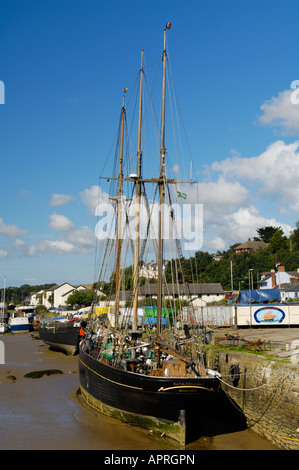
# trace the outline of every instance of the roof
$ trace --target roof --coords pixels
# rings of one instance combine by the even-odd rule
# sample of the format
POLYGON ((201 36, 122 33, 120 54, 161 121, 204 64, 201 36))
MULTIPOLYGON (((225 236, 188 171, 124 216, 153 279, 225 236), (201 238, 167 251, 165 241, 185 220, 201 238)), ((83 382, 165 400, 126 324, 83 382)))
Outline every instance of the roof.
POLYGON ((296 282, 289 284, 287 283, 283 284, 280 286, 280 290, 286 292, 299 292, 299 283, 297 282, 296 282))
MULTIPOLYGON (((119 301, 129 301, 133 299, 133 291, 120 291, 119 296, 119 301)), ((114 301, 115 299, 115 294, 106 299, 106 301, 114 301)))
POLYGON ((93 290, 91 289, 90 289, 85 286, 81 285, 76 285, 78 286, 75 286, 70 290, 63 294, 62 295, 61 297, 63 297, 67 295, 69 295, 75 291, 82 292, 82 291, 86 293, 87 292, 89 292, 93 290), (79 287, 84 287, 84 289, 79 289, 79 287))
MULTIPOLYGON (((177 295, 179 294, 183 295, 187 295, 220 294, 224 294, 223 288, 220 283, 196 283, 188 284, 167 284, 162 286, 163 290, 163 295, 177 295)), ((157 283, 152 283, 154 284, 147 283, 140 288, 140 295, 157 295, 158 285, 157 283)))
POLYGON ((83 287, 88 290, 89 289, 90 291, 93 287, 93 284, 80 284, 78 285, 73 285, 74 288, 83 287))
POLYGON ((55 288, 59 287, 56 283, 55 285, 51 287, 48 289, 47 290, 47 291, 51 291, 57 289, 55 288))
MULTIPOLYGON (((262 276, 264 277, 257 282, 259 283, 263 283, 269 279, 271 278, 271 272, 267 272, 269 271, 261 273, 261 277, 262 276)), ((298 278, 299 276, 299 275, 298 271, 280 271, 290 276, 290 278, 298 278)), ((279 271, 276 271, 272 274, 276 274, 275 275, 279 273, 279 271)), ((286 284, 284 285, 288 285, 290 284, 286 284)))
POLYGON ((256 250, 265 248, 269 244, 262 241, 250 240, 249 238, 249 240, 242 244, 241 244, 234 248, 235 252, 237 250, 245 249, 251 249, 256 250))

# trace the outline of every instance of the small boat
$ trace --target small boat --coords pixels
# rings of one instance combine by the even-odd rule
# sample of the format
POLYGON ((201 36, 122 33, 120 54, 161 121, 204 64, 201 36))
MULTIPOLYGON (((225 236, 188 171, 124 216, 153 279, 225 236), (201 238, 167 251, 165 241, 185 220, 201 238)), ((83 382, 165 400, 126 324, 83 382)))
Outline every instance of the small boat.
POLYGON ((19 310, 12 313, 8 320, 8 324, 9 328, 12 333, 18 333, 29 332, 30 327, 30 323, 28 318, 24 312, 19 310))
POLYGON ((41 319, 39 323, 39 336, 42 341, 53 349, 66 353, 68 355, 74 355, 78 353, 78 348, 80 337, 83 336, 83 329, 85 322, 75 318, 70 320, 61 319, 61 320, 50 318, 49 320, 41 319))
MULTIPOLYGON (((118 140, 120 144, 118 174, 105 178, 115 182, 110 199, 115 202, 116 222, 112 236, 107 237, 107 244, 103 250, 103 260, 100 265, 99 284, 107 277, 108 265, 113 271, 111 277, 115 294, 113 307, 114 321, 109 321, 110 313, 104 323, 94 315, 96 305, 91 309, 84 337, 79 346, 79 374, 81 394, 88 404, 99 411, 138 427, 142 427, 174 439, 184 446, 193 439, 194 434, 199 428, 205 433, 205 425, 211 413, 217 408, 221 394, 220 373, 216 370, 211 370, 206 367, 201 332, 195 329, 193 333, 183 337, 181 331, 176 330, 176 318, 182 314, 182 307, 173 305, 169 319, 169 328, 163 324, 163 307, 166 303, 167 294, 163 268, 163 248, 165 239, 176 242, 177 251, 182 254, 178 239, 172 240, 163 233, 162 210, 166 202, 171 203, 171 193, 168 187, 174 184, 191 184, 195 181, 176 180, 168 178, 165 171, 166 151, 164 139, 165 133, 165 74, 167 57, 166 48, 166 31, 170 26, 169 22, 164 32, 164 50, 162 56, 163 71, 162 88, 162 112, 160 158, 160 173, 158 178, 147 179, 142 177, 142 153, 140 145, 143 67, 143 52, 141 62, 139 116, 137 155, 137 172, 127 178, 123 176, 123 133, 125 118, 124 95, 119 129, 121 133, 118 140), (145 324, 143 329, 139 328, 137 314, 139 301, 138 296, 141 279, 139 267, 141 256, 144 250, 140 240, 140 201, 144 194, 145 183, 152 183, 158 190, 154 193, 159 195, 159 218, 151 217, 158 235, 155 247, 158 270, 157 285, 157 305, 154 324, 145 324), (121 289, 122 279, 121 263, 126 264, 122 259, 131 247, 133 259, 131 300, 133 321, 124 322, 120 314, 121 289), (124 216, 127 207, 123 204, 123 181, 133 184, 136 197, 136 218, 134 243, 128 238, 122 237, 122 220, 129 218, 124 216)), ((188 300, 183 299, 192 310, 192 295, 182 273, 176 282, 181 292, 186 291, 189 295, 188 300)), ((175 221, 170 211, 170 223, 175 221)), ((146 235, 145 242, 150 239, 146 235)))

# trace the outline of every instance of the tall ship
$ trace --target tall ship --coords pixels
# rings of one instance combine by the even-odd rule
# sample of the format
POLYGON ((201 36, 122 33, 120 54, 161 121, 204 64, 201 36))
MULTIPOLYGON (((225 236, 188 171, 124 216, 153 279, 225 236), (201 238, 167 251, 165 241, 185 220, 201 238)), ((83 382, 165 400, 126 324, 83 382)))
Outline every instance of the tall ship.
POLYGON ((168 73, 167 32, 171 26, 168 22, 164 30, 164 46, 161 59, 162 71, 161 120, 159 124, 158 163, 158 175, 149 179, 143 176, 144 161, 142 148, 144 67, 142 50, 138 92, 138 127, 136 151, 136 166, 127 176, 124 154, 124 130, 126 126, 126 110, 124 93, 120 117, 118 145, 116 155, 116 175, 101 177, 109 180, 116 193, 110 195, 110 203, 114 205, 115 224, 111 223, 113 233, 106 238, 99 264, 99 288, 107 277, 108 269, 112 269, 109 280, 114 294, 109 300, 109 315, 96 317, 96 305, 92 308, 88 319, 84 337, 79 346, 79 369, 80 391, 85 401, 95 409, 135 426, 148 429, 152 432, 174 439, 183 447, 194 439, 194 429, 203 428, 205 420, 217 405, 221 391, 220 373, 206 367, 201 328, 188 325, 183 329, 184 311, 193 312, 189 285, 186 281, 180 265, 183 255, 179 237, 175 235, 176 219, 172 198, 174 193, 181 201, 186 199, 186 188, 195 183, 192 179, 181 179, 169 178, 166 165, 167 157, 165 140, 166 85, 168 73), (140 299, 140 289, 144 279, 140 274, 140 267, 143 262, 147 244, 151 256, 155 256, 157 266, 156 295, 153 305, 145 305, 149 298, 143 299, 143 308, 140 299), (164 265, 167 241, 173 243, 178 264, 171 272, 172 283, 166 282, 164 265), (157 202, 149 204, 146 187, 152 185, 157 202), (124 287, 128 282, 127 271, 131 273, 129 294, 123 303, 124 287), (126 268, 125 257, 130 250, 133 263, 131 271, 126 268), (132 205, 134 209, 134 227, 131 222, 128 227, 132 205), (130 190, 124 190, 124 183, 132 186, 132 196, 127 199, 130 190), (172 228, 165 234, 166 226, 169 222, 172 228), (144 212, 148 221, 144 225, 144 212), (176 295, 171 295, 171 288, 176 295), (142 235, 142 224, 145 231, 142 235))
POLYGON ((78 354, 80 340, 83 336, 83 328, 86 323, 78 318, 74 318, 69 320, 64 320, 53 318, 42 318, 39 323, 39 335, 40 339, 52 349, 62 352, 68 355, 74 355, 78 354))

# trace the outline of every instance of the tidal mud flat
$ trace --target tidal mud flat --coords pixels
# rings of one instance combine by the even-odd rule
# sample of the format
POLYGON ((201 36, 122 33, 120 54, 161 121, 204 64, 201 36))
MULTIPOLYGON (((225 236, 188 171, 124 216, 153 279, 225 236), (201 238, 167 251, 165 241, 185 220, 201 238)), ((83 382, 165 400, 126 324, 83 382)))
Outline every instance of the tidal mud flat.
MULTIPOLYGON (((78 395, 79 378, 78 373, 78 357, 65 355, 51 350, 32 334, 1 335, 0 339, 4 345, 5 356, 4 364, 0 364, 0 446, 2 450, 149 450, 177 450, 175 446, 167 440, 154 438, 147 433, 131 428, 127 425, 108 417, 99 414, 84 404, 78 395), (26 373, 52 371, 48 376, 47 373, 37 374, 37 378, 25 378, 26 373)), ((222 434, 212 437, 202 437, 185 448, 188 450, 276 450, 273 445, 250 430, 222 434)))

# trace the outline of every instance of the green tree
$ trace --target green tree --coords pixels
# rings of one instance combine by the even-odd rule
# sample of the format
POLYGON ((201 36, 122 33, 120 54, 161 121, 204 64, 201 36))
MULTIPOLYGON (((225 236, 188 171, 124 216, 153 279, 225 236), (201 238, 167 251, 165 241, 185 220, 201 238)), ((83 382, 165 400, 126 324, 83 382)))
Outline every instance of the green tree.
POLYGON ((258 237, 254 237, 254 240, 258 240, 262 241, 266 243, 269 243, 272 236, 278 231, 283 235, 283 230, 279 227, 269 226, 265 226, 267 227, 261 227, 256 230, 257 234, 258 232, 258 237))
POLYGON ((282 234, 280 230, 276 230, 275 232, 270 239, 269 244, 270 249, 272 253, 278 253, 287 250, 288 246, 287 242, 287 238, 283 235, 282 234))
POLYGON ((91 305, 94 298, 94 291, 92 290, 88 291, 80 290, 76 290, 70 294, 67 299, 66 303, 71 306, 75 306, 76 305, 80 307, 86 306, 90 306, 91 305))
POLYGON ((51 305, 52 307, 54 303, 54 293, 52 292, 49 297, 48 300, 51 305))
POLYGON ((290 237, 291 247, 292 245, 292 250, 299 250, 299 221, 296 222, 296 227, 293 231, 290 237))

